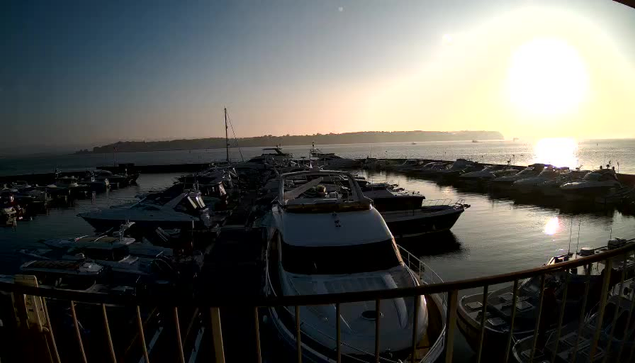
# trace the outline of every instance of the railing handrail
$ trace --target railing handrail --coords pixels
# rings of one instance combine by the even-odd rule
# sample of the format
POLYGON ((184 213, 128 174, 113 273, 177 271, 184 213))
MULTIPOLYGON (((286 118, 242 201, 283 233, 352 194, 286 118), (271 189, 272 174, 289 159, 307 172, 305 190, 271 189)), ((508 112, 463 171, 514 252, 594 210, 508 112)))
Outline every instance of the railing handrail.
POLYGON ((196 298, 184 299, 173 296, 162 297, 161 301, 157 303, 156 297, 146 298, 134 296, 115 295, 84 292, 43 287, 35 287, 18 285, 11 283, 0 281, 0 291, 19 293, 29 295, 70 300, 89 303, 102 303, 129 306, 145 305, 178 306, 242 307, 256 307, 325 305, 339 303, 348 303, 381 299, 391 299, 421 295, 429 295, 512 282, 546 273, 558 272, 602 261, 635 251, 635 244, 629 244, 622 247, 593 255, 555 264, 513 272, 448 282, 431 284, 405 288, 326 294, 250 298, 227 296, 216 296, 209 298, 196 298))

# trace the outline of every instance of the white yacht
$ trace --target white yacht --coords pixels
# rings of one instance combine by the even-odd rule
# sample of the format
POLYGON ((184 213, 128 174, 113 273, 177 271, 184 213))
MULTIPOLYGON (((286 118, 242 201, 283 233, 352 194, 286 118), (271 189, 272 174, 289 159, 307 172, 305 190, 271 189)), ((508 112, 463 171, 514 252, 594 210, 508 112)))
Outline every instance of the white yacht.
MULTIPOLYGON (((307 171, 282 174, 277 202, 273 206, 267 253, 265 293, 269 296, 309 295, 403 288, 441 280, 429 269, 425 269, 428 275, 420 276, 403 261, 402 256, 414 266, 424 266, 419 260, 397 246, 384 220, 368 198, 364 197, 352 174, 332 171, 307 171)), ((422 296, 416 308, 413 297, 383 300, 378 312, 374 301, 341 304, 341 352, 344 358, 362 362, 374 361, 376 320, 381 318, 380 353, 384 360, 410 359, 413 328, 416 328, 417 345, 415 359, 419 362, 433 362, 442 353, 445 330, 446 302, 439 296, 422 296), (416 323, 414 323, 415 309, 418 309, 416 323)), ((336 362, 336 317, 334 305, 300 307, 302 353, 307 360, 321 362, 336 362)), ((287 307, 269 308, 269 316, 280 336, 291 347, 296 347, 294 309, 287 307)))
POLYGON ((159 227, 166 229, 176 228, 181 229, 206 229, 212 227, 212 219, 199 192, 187 192, 176 195, 152 194, 133 204, 78 214, 98 231, 104 231, 116 228, 127 222, 134 222, 141 228, 147 228, 153 230, 159 227))
POLYGON ((513 183, 513 188, 517 191, 522 194, 530 194, 537 190, 539 185, 547 181, 554 180, 565 173, 569 172, 568 168, 558 168, 548 167, 543 170, 537 176, 518 180, 513 183))
POLYGON ((582 180, 563 184, 560 188, 566 200, 571 201, 578 201, 603 196, 622 187, 622 185, 617 178, 615 170, 607 168, 605 169, 600 169, 587 173, 582 180))

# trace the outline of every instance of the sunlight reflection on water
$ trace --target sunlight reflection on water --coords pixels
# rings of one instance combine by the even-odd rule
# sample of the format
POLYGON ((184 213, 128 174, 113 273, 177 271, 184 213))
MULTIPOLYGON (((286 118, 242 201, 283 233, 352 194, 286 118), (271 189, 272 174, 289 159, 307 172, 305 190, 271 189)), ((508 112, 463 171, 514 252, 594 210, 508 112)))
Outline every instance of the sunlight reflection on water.
POLYGON ((575 168, 579 166, 578 153, 578 144, 576 140, 571 138, 546 138, 538 141, 534 146, 534 162, 539 163, 544 163, 553 165, 557 167, 564 167, 575 168))
POLYGON ((560 229, 560 224, 559 217, 556 216, 549 219, 545 225, 543 232, 548 235, 553 235, 557 233, 560 229))

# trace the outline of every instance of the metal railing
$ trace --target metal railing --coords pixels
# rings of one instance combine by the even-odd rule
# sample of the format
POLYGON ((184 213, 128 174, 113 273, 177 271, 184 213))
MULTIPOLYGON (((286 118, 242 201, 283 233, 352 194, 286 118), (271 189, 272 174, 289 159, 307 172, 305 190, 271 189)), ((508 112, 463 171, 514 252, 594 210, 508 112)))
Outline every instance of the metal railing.
MULTIPOLYGON (((164 361, 151 355, 152 349, 171 347, 177 361, 184 362, 193 356, 189 352, 200 350, 206 331, 211 333, 212 356, 216 362, 224 362, 226 340, 221 322, 222 312, 239 309, 255 329, 255 336, 251 336, 252 329, 245 327, 240 346, 255 349, 254 361, 263 362, 263 352, 280 349, 263 343, 261 309, 293 307, 289 310, 293 324, 290 330, 295 347, 294 358, 301 363, 305 357, 307 336, 300 309, 318 305, 331 306, 336 315, 332 332, 321 331, 336 342, 336 349, 321 352, 329 361, 341 362, 344 356, 343 325, 342 305, 366 301, 380 313, 383 300, 412 298, 417 304, 423 296, 443 295, 446 304, 444 333, 441 346, 444 351, 444 362, 452 362, 458 319, 465 325, 459 310, 464 308, 459 298, 460 290, 483 289, 480 304, 474 311, 473 338, 473 346, 477 361, 513 361, 515 356, 526 362, 543 361, 555 362, 560 348, 567 343, 569 361, 574 362, 577 355, 584 354, 598 359, 591 361, 631 361, 635 352, 633 337, 635 327, 631 317, 635 301, 630 294, 630 308, 619 307, 628 313, 625 325, 616 324, 617 314, 607 316, 610 322, 603 322, 606 306, 612 302, 611 289, 624 291, 625 281, 633 277, 627 266, 635 251, 635 243, 593 255, 531 269, 497 275, 440 283, 440 278, 424 267, 422 262, 414 256, 402 251, 405 264, 419 272, 429 272, 432 282, 412 287, 386 290, 295 296, 280 296, 245 298, 220 294, 197 298, 174 294, 163 297, 158 303, 156 299, 137 296, 91 293, 0 282, 0 290, 12 296, 15 309, 10 309, 17 322, 14 339, 17 344, 31 347, 34 340, 41 339, 50 362, 71 361, 61 358, 62 351, 74 350, 75 361, 90 362, 97 345, 104 351, 99 360, 122 361, 120 351, 114 348, 122 343, 113 341, 122 334, 113 325, 109 312, 114 307, 131 308, 134 331, 125 331, 132 336, 127 352, 134 351, 139 362, 164 361), (511 307, 507 329, 497 337, 492 331, 497 319, 490 312, 496 304, 494 285, 513 284, 503 306, 511 307), (98 334, 86 334, 78 316, 78 307, 97 306, 103 331, 98 334), (523 338, 516 336, 519 316, 525 314, 526 291, 535 291, 533 329, 529 329, 523 338), (72 333, 64 334, 65 330, 52 322, 48 306, 52 304, 57 308, 66 303, 72 333), (560 288, 560 301, 553 300, 554 276, 564 276, 565 282, 560 288), (163 315, 161 329, 153 325, 153 310, 159 305, 163 315), (595 326, 586 323, 571 327, 576 321, 583 321, 594 306, 595 326), (572 319, 567 303, 579 297, 576 319, 572 319), (195 311, 194 318, 189 321, 179 321, 180 311, 195 311), (605 268, 600 275, 591 275, 591 264, 603 264, 605 268), (557 316, 556 326, 544 327, 545 316, 557 316), (570 290, 574 280, 581 280, 584 292, 570 290), (164 337, 155 339, 159 329, 164 337), (542 307, 555 301, 557 306, 542 307), (629 337, 618 341, 614 336, 629 337), (527 281, 537 281, 529 287, 527 281), (32 334, 19 333, 25 329, 32 334), (581 268, 585 274, 576 273, 581 268), (165 338, 167 331, 171 338, 165 338)), ((374 320, 375 336, 373 359, 363 361, 388 361, 389 357, 380 348, 381 317, 374 320)), ((417 346, 415 330, 417 313, 413 315, 412 354, 408 354, 408 361, 427 361, 416 354, 417 346)), ((4 320, 2 329, 9 329, 11 324, 4 320)), ((16 361, 29 361, 22 356, 16 361)))

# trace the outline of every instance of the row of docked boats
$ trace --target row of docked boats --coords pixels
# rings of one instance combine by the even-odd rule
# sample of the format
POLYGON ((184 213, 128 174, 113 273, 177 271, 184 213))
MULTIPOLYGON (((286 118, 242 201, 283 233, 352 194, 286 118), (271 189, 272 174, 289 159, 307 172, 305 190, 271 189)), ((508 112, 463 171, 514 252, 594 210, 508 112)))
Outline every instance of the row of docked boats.
POLYGON ((54 182, 44 185, 31 184, 23 180, 19 180, 3 186, 0 190, 0 223, 7 225, 14 225, 16 221, 30 219, 40 213, 46 212, 47 207, 52 204, 65 205, 76 199, 92 197, 94 193, 106 192, 113 188, 124 187, 136 183, 139 173, 114 174, 111 170, 98 170, 88 171, 81 177, 69 175, 62 176, 57 172, 54 182))
POLYGON ((494 195, 543 197, 552 201, 557 200, 568 203, 592 203, 606 205, 624 204, 635 200, 635 192, 632 186, 625 185, 620 181, 614 168, 609 165, 593 170, 571 170, 565 167, 557 167, 547 164, 535 163, 524 168, 508 165, 487 165, 459 158, 456 162, 444 162, 440 161, 426 162, 418 160, 407 160, 401 164, 394 165, 382 164, 381 168, 387 170, 406 174, 410 176, 435 180, 440 183, 473 190, 488 191, 494 195))

